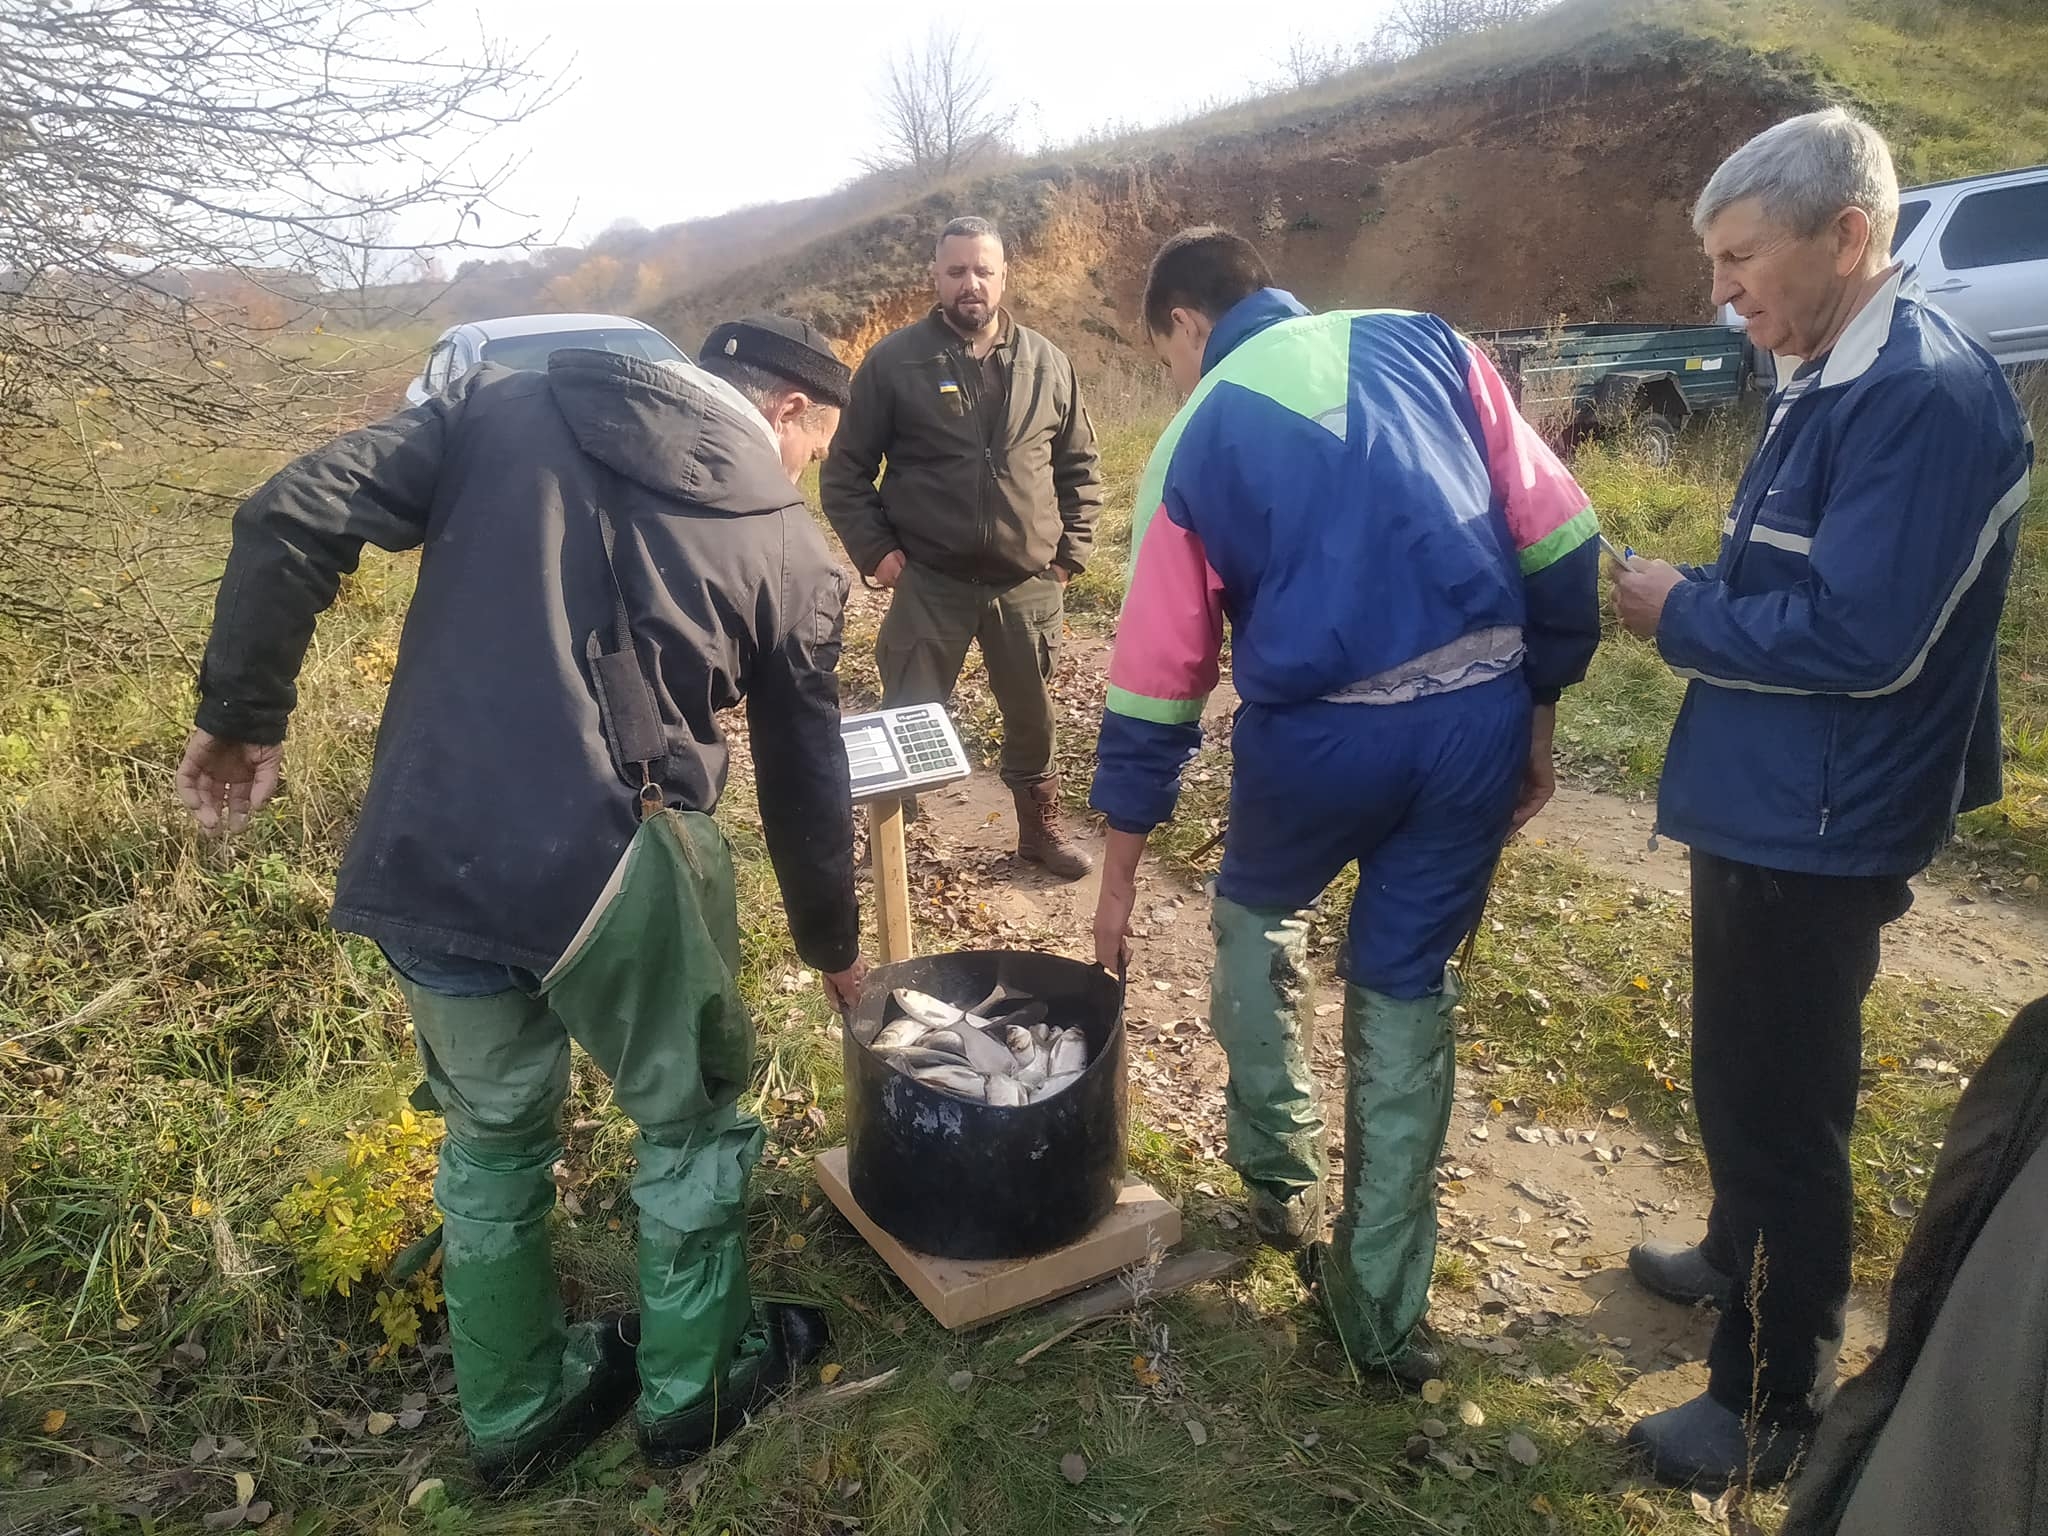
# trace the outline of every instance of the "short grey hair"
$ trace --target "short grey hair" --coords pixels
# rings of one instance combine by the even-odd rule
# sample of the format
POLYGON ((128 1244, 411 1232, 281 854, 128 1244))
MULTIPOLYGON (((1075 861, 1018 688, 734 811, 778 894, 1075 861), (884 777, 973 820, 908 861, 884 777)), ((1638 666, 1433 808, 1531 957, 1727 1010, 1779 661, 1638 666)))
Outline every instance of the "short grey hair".
POLYGON ((1693 213, 1694 230, 1703 237, 1709 224, 1734 204, 1754 197, 1770 220, 1802 237, 1815 236, 1846 208, 1862 208, 1870 221, 1872 250, 1888 253, 1898 217, 1899 191, 1893 160, 1884 138, 1870 124, 1838 106, 1792 118, 1757 135, 1723 162, 1700 196, 1693 213))
POLYGON ((950 220, 940 233, 934 249, 935 261, 947 239, 958 237, 971 238, 986 238, 994 241, 1000 249, 1004 249, 1004 242, 1000 233, 994 224, 985 218, 974 216, 962 216, 950 220))

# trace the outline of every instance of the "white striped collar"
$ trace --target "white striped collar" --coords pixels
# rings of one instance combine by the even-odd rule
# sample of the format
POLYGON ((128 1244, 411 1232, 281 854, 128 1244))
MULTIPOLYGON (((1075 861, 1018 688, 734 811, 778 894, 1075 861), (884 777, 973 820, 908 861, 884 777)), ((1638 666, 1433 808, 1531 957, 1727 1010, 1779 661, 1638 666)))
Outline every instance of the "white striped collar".
MULTIPOLYGON (((1910 280, 1904 264, 1895 264, 1883 285, 1853 315, 1825 359, 1816 387, 1830 388, 1853 382, 1872 367, 1890 336, 1895 316, 1896 302, 1901 296, 1913 299, 1922 297, 1917 281, 1910 280)), ((1802 358, 1787 354, 1775 355, 1776 377, 1782 380, 1791 379, 1804 362, 1802 358)))

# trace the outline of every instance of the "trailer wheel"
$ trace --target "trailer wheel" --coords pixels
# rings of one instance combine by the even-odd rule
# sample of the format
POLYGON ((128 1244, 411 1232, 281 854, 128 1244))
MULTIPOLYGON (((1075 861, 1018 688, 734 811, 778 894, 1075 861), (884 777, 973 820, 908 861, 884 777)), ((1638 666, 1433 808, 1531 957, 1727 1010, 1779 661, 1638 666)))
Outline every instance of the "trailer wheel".
POLYGON ((1676 446, 1681 424, 1662 413, 1648 412, 1637 418, 1634 434, 1635 445, 1643 457, 1654 466, 1661 468, 1669 466, 1675 456, 1676 446))

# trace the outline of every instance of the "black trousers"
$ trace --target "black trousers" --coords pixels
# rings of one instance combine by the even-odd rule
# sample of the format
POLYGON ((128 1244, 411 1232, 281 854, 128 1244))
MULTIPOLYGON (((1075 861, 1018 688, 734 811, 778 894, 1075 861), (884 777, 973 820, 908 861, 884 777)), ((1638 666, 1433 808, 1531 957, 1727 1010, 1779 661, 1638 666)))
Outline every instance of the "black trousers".
POLYGON ((1851 1273, 1853 1204, 1848 1146, 1861 1076, 1862 1005, 1878 969, 1880 929, 1909 908, 1912 896, 1905 876, 1831 877, 1773 870, 1694 852, 1691 860, 1694 950, 1693 1089, 1714 1194, 1706 1256, 1738 1280, 1737 1297, 1720 1318, 1709 1354, 1710 1392, 1721 1404, 1746 1413, 1754 1391, 1784 1410, 1811 1394, 1838 1351, 1851 1273))

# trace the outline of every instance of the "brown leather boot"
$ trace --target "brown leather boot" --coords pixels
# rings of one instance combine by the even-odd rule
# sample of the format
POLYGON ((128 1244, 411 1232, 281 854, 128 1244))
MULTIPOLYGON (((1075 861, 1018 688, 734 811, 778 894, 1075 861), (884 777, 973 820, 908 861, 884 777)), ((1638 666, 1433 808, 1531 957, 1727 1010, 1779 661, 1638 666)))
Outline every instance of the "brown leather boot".
POLYGON ((1027 788, 1012 788, 1019 825, 1018 860, 1042 865, 1049 873, 1064 879, 1078 879, 1091 871, 1093 862, 1083 850, 1068 840, 1059 821, 1058 808, 1058 779, 1050 778, 1027 788))

